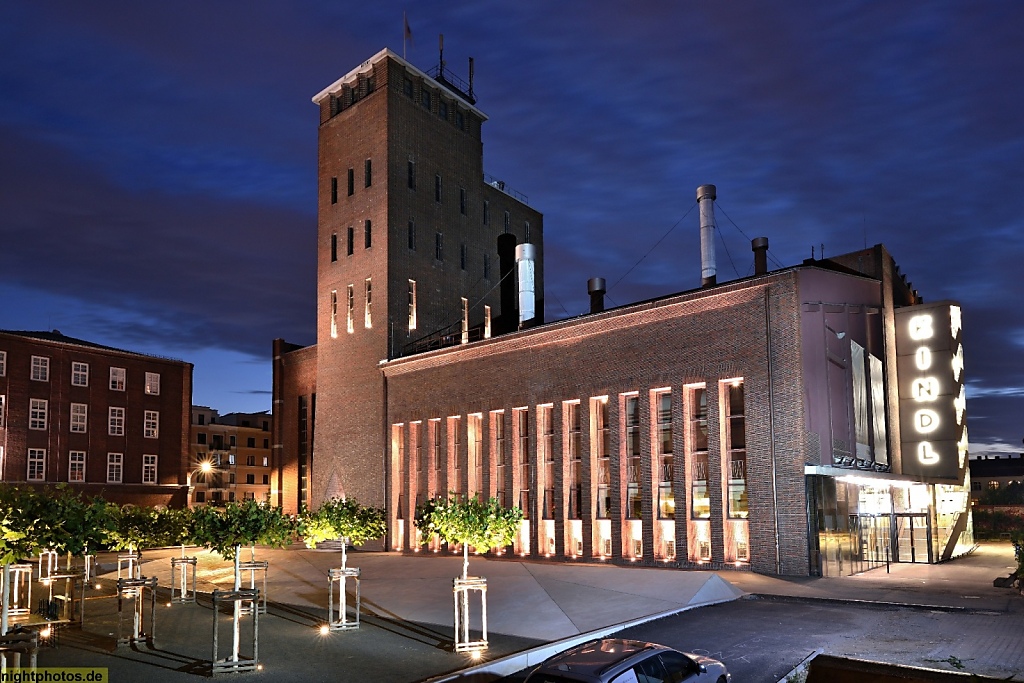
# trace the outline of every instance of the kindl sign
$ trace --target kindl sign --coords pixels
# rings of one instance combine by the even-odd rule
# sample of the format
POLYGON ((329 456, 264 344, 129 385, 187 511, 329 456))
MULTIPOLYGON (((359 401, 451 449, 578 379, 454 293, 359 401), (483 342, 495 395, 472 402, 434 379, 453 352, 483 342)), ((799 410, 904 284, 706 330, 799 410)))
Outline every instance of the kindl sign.
POLYGON ((895 309, 898 390, 903 473, 925 477, 958 481, 967 455, 963 353, 961 341, 961 309, 957 303, 946 301, 895 309))

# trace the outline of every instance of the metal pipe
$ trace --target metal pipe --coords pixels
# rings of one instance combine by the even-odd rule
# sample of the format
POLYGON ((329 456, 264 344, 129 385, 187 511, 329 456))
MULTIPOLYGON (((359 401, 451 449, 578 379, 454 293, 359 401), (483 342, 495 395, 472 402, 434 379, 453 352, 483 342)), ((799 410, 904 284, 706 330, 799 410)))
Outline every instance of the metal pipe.
POLYGON ((701 287, 712 286, 716 284, 716 267, 714 233, 715 228, 714 203, 716 196, 716 186, 709 184, 698 186, 696 194, 700 212, 701 258, 701 287))

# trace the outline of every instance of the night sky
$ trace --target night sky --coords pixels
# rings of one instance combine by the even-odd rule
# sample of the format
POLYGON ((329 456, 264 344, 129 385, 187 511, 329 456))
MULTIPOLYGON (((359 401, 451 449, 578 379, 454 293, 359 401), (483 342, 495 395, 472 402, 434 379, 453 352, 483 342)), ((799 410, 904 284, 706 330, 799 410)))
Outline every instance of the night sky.
POLYGON ((194 362, 194 401, 228 412, 270 409, 271 339, 314 343, 317 109, 310 97, 386 46, 402 55, 403 9, 414 35, 407 59, 424 70, 437 64, 437 35, 444 32, 446 65, 466 78, 468 57, 475 57, 477 106, 491 118, 484 126, 485 171, 525 194, 545 218, 547 320, 587 311, 586 279, 606 277, 611 306, 696 287, 701 281, 696 186, 717 184, 719 282, 752 274, 751 237, 770 238, 770 268, 798 263, 824 248, 826 257, 883 242, 926 301, 955 298, 963 304, 971 454, 1022 451, 1024 400, 1024 87, 1024 2, 601 2, 174 2, 5 2, 0 9, 0 329, 50 329, 95 342, 194 362))

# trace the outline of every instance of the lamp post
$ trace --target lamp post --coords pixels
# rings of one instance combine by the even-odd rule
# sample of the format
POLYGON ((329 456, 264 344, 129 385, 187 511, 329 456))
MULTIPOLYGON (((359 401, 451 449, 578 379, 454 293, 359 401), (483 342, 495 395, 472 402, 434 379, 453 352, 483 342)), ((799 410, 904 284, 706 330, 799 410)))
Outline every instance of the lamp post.
POLYGON ((213 470, 213 463, 209 460, 205 460, 199 464, 199 466, 187 473, 186 481, 188 501, 187 502, 187 507, 192 508, 193 506, 193 501, 192 492, 194 487, 192 481, 193 475, 198 473, 207 474, 213 470))

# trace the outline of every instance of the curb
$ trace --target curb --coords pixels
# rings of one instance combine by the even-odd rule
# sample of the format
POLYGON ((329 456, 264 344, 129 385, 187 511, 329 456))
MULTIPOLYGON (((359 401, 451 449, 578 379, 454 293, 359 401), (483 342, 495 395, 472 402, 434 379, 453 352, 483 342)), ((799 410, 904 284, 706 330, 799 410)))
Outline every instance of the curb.
POLYGON ((539 664, 550 657, 564 650, 589 641, 602 638, 615 632, 695 609, 734 601, 745 596, 738 597, 689 605, 649 615, 625 622, 611 625, 545 644, 451 673, 423 680, 421 683, 445 683, 450 681, 469 680, 490 681, 513 674, 523 669, 539 664))
POLYGON ((743 597, 750 599, 754 599, 793 602, 820 603, 889 609, 906 608, 927 611, 938 611, 960 613, 969 613, 977 611, 995 611, 990 609, 981 609, 958 606, 932 604, 910 603, 857 599, 786 595, 774 594, 750 593, 743 597))
POLYGON ((814 658, 823 653, 823 649, 819 648, 811 652, 792 669, 781 677, 777 683, 789 683, 792 681, 799 681, 803 680, 810 663, 814 658))

